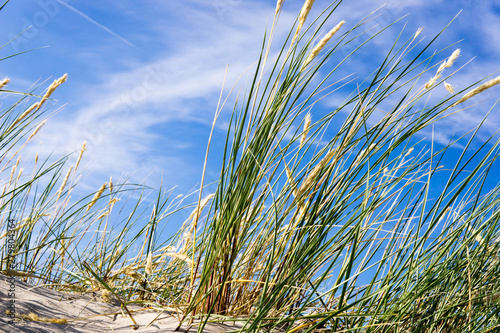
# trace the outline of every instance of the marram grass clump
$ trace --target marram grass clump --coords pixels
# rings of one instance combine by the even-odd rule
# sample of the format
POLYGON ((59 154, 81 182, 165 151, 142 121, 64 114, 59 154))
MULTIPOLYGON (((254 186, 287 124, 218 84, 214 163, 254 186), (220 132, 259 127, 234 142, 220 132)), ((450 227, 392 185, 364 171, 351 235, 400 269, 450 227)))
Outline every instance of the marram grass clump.
MULTIPOLYGON (((272 35, 287 1, 277 1, 273 26, 256 66, 246 100, 240 99, 232 114, 215 192, 207 195, 203 180, 193 204, 184 204, 191 196, 171 197, 172 192, 159 189, 150 207, 143 208, 144 188, 133 198, 138 187, 108 180, 98 190, 80 198, 71 198, 78 184, 77 170, 84 155, 85 142, 79 151, 76 163, 70 165, 67 156, 52 164, 24 160, 19 145, 34 139, 46 121, 38 121, 55 89, 66 80, 66 75, 55 81, 36 103, 31 101, 33 94, 22 94, 17 104, 0 115, 5 123, 0 130, 2 173, 5 180, 0 201, 4 220, 15 219, 17 235, 14 251, 23 270, 9 272, 7 258, 2 258, 0 270, 34 283, 49 284, 60 290, 84 292, 101 291, 104 299, 118 301, 136 324, 126 305, 130 301, 177 313, 181 325, 199 319, 198 332, 210 321, 240 321, 245 332, 281 331, 296 332, 493 332, 499 329, 500 272, 499 257, 500 186, 495 172, 500 143, 493 134, 486 141, 480 131, 482 123, 469 133, 442 146, 421 136, 467 105, 468 100, 500 83, 498 77, 460 90, 450 84, 449 68, 462 62, 460 48, 436 62, 441 53, 426 56, 434 40, 426 44, 417 40, 423 29, 407 35, 404 31, 366 78, 341 78, 341 68, 391 26, 360 41, 352 52, 351 44, 363 35, 365 25, 373 16, 352 24, 347 16, 332 22, 341 1, 335 1, 308 27, 314 2, 306 0, 288 37, 272 47, 272 35), (184 211, 188 217, 174 236, 166 237, 162 227, 184 211), (344 100, 325 110, 319 102, 333 93, 344 100), (32 177, 24 176, 23 162, 33 167, 32 177), (447 153, 458 146, 461 154, 453 161, 447 153), (115 205, 123 205, 129 213, 125 217, 115 205), (446 93, 435 89, 443 83, 446 93)), ((2 89, 11 82, 5 78, 0 84, 2 89)), ((0 238, 5 239, 7 229, 4 225, 0 238)))

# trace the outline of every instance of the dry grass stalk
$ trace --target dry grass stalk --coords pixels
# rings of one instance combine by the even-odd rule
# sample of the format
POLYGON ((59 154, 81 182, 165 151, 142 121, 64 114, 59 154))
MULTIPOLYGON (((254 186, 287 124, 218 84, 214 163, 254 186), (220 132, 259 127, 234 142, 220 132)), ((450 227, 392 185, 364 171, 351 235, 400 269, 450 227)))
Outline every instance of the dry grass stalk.
POLYGON ((75 171, 78 167, 84 152, 86 149, 86 142, 84 142, 81 149, 75 166, 75 171))
POLYGON ((346 21, 343 20, 335 26, 331 31, 326 34, 314 48, 305 62, 303 67, 305 67, 318 55, 328 42, 342 26, 346 21))
POLYGON ((292 47, 296 40, 299 35, 302 28, 313 5, 314 1, 315 0, 306 0, 301 10, 299 17, 299 21, 297 29, 293 38, 292 41, 291 46, 292 44, 292 47))
POLYGON ((45 102, 51 95, 55 90, 56 88, 67 80, 67 74, 64 74, 63 76, 53 82, 49 87, 47 91, 40 102, 37 108, 37 110, 41 108, 41 107, 45 102))
POLYGON ((109 190, 111 194, 113 191, 113 186, 112 177, 110 177, 109 184, 109 190))
MULTIPOLYGON (((300 148, 302 147, 306 139, 307 135, 308 134, 311 122, 311 117, 310 113, 307 113, 305 117, 303 133, 302 134, 300 142, 300 148)), ((289 170, 290 169, 287 169, 287 173, 289 170)))
POLYGON ((37 134, 40 129, 44 126, 47 121, 48 120, 45 120, 40 123, 29 137, 28 140, 29 141, 37 134))
POLYGON ((106 188, 107 187, 107 183, 104 183, 98 191, 94 196, 91 202, 88 204, 87 209, 86 211, 88 212, 91 207, 95 204, 102 194, 106 188))
POLYGON ((450 84, 446 82, 444 82, 444 85, 447 91, 453 94, 455 92, 453 86, 450 84))
POLYGON ((40 317, 36 314, 31 312, 26 315, 24 314, 18 314, 19 318, 26 320, 33 321, 49 323, 63 324, 63 325, 68 323, 68 320, 66 319, 50 318, 46 318, 40 317))
POLYGON ((4 89, 2 88, 4 87, 10 82, 10 78, 4 78, 0 83, 0 89, 4 89))
POLYGON ((500 76, 497 76, 497 77, 473 89, 468 92, 456 102, 449 107, 453 107, 457 105, 466 101, 471 98, 500 83, 500 76))

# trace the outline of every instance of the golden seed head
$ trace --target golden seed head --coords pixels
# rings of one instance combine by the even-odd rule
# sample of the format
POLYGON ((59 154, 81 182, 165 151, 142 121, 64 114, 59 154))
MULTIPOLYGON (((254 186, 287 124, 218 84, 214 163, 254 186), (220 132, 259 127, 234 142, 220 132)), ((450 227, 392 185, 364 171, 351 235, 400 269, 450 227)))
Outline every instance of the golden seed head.
POLYGON ((107 187, 107 183, 104 183, 98 191, 94 196, 92 200, 87 207, 87 211, 93 206, 100 197, 106 188, 107 187))
POLYGON ((66 175, 62 183, 60 188, 57 193, 58 193, 58 195, 56 201, 58 201, 65 187, 71 173, 73 168, 73 166, 71 166, 66 175))
POLYGON ((413 38, 414 39, 416 39, 420 34, 424 28, 425 27, 420 27, 416 32, 413 38))
POLYGON ((464 102, 478 94, 479 94, 488 89, 500 83, 500 76, 497 77, 493 79, 492 79, 481 85, 480 86, 473 89, 468 92, 456 102, 449 107, 453 107, 459 104, 464 102))
POLYGON ((209 194, 209 195, 205 197, 193 211, 188 218, 188 220, 196 216, 195 220, 197 220, 203 209, 210 199, 211 200, 214 196, 216 194, 209 194))
POLYGON ((433 77, 424 85, 425 89, 428 89, 432 87, 441 76, 442 75, 438 74, 437 75, 433 77))
POLYGON ((300 147, 302 147, 306 139, 307 135, 308 134, 311 122, 311 117, 310 113, 307 113, 305 117, 304 124, 303 132, 301 138, 300 143, 300 147))
POLYGON ((16 179, 16 183, 18 181, 23 171, 23 170, 22 166, 19 171, 18 175, 16 179))
POLYGON ((447 68, 451 67, 456 60, 460 55, 461 51, 460 49, 456 49, 448 59, 445 64, 446 69, 447 68))
POLYGON ((406 152, 405 157, 406 157, 412 153, 414 149, 414 147, 412 147, 406 152))
POLYGON ((484 240, 481 236, 481 235, 478 234, 475 238, 476 241, 482 245, 484 244, 484 240))
POLYGON ((440 75, 444 70, 446 66, 446 62, 442 62, 436 73, 436 76, 440 75))
POLYGON ((86 149, 86 140, 83 144, 81 149, 75 166, 75 171, 78 168, 79 164, 84 152, 86 149))
POLYGON ((287 177, 290 182, 292 181, 292 173, 288 166, 289 165, 285 165, 285 169, 287 177))
POLYGON ((51 95, 55 90, 55 89, 67 80, 67 74, 64 74, 63 76, 53 82, 49 87, 47 91, 40 102, 40 103, 37 108, 37 110, 40 109, 40 108, 51 95))
POLYGON ((0 82, 0 89, 4 89, 2 88, 7 85, 10 81, 10 78, 5 78, 1 81, 0 82))
POLYGON ((455 92, 453 86, 450 84, 446 82, 444 82, 444 85, 447 91, 453 94, 455 92))
POLYGON ((302 28, 313 5, 314 1, 315 0, 305 0, 305 3, 304 3, 299 16, 299 21, 297 29, 293 38, 292 41, 291 45, 293 45, 296 39, 299 35, 302 28))
POLYGON ((29 137, 28 140, 29 141, 37 134, 40 129, 44 126, 47 121, 48 120, 45 120, 40 123, 29 137))
POLYGON ((346 21, 342 21, 336 25, 332 30, 326 34, 314 48, 305 62, 303 66, 304 67, 305 67, 318 55, 328 42, 342 26, 346 21))
POLYGON ((40 102, 37 102, 32 105, 20 115, 20 116, 9 128, 9 129, 13 128, 34 110, 39 108, 40 104, 40 102))
POLYGON ((276 5, 275 16, 277 16, 280 12, 284 2, 284 0, 278 0, 276 5))

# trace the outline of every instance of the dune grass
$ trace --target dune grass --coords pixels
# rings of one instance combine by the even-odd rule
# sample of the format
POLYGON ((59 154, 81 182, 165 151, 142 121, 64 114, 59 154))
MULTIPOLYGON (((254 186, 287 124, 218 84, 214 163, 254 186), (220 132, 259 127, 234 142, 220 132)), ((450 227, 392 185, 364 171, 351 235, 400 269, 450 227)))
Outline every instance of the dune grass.
MULTIPOLYGON (((464 65, 458 49, 449 49, 427 56, 436 38, 425 44, 419 38, 420 30, 414 33, 402 32, 371 75, 365 78, 339 77, 340 68, 387 29, 396 29, 392 24, 365 38, 360 38, 372 14, 357 24, 344 24, 349 18, 331 22, 341 1, 334 1, 318 18, 306 20, 314 1, 306 1, 286 40, 276 49, 271 43, 284 1, 278 1, 274 22, 263 43, 250 86, 233 109, 225 143, 220 174, 214 193, 207 193, 203 181, 194 204, 159 188, 151 208, 141 205, 148 189, 133 184, 108 182, 95 192, 77 200, 70 197, 79 182, 78 169, 84 146, 75 165, 69 165, 67 156, 54 163, 20 159, 23 142, 31 140, 46 111, 42 107, 61 80, 56 82, 32 104, 37 93, 20 94, 19 101, 2 110, 0 135, 3 190, 0 199, 2 221, 16 220, 14 255, 17 267, 10 269, 3 245, 2 272, 65 291, 105 290, 119 299, 124 308, 131 302, 173 311, 184 324, 201 317, 200 332, 209 321, 242 321, 246 332, 283 330, 289 332, 492 332, 499 328, 500 270, 498 263, 500 232, 500 187, 494 173, 500 143, 494 134, 486 140, 478 137, 482 123, 445 145, 435 144, 432 137, 423 138, 434 126, 462 108, 467 100, 500 82, 498 78, 476 82, 459 92, 446 85, 448 94, 436 89, 453 75, 451 67, 464 65), (163 237, 166 222, 186 209, 192 212, 177 233, 169 238, 163 237), (332 93, 344 97, 344 101, 322 114, 316 103, 332 93), (22 161, 35 167, 29 176, 18 168, 22 161), (114 206, 122 204, 132 213, 124 217, 114 206)), ((1 239, 7 238, 7 224, 3 223, 1 239)), ((213 123, 226 106, 221 102, 213 123)))

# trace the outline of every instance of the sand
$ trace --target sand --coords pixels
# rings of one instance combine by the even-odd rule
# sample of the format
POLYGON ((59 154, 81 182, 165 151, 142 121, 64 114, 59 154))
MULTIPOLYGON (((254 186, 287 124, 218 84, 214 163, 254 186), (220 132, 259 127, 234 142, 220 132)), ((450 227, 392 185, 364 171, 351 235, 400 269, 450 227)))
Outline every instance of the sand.
MULTIPOLYGON (((173 332, 178 325, 179 321, 176 314, 149 309, 145 309, 141 306, 132 304, 127 306, 131 312, 137 324, 137 329, 133 328, 134 324, 129 316, 122 312, 118 300, 112 304, 107 303, 101 298, 99 293, 88 294, 74 293, 64 293, 41 287, 30 285, 16 278, 14 284, 15 298, 13 303, 9 293, 10 277, 0 274, 0 332, 119 332, 173 332), (12 324, 8 322, 12 320, 6 312, 10 304, 14 304, 17 315, 12 324), (47 319, 64 319, 68 320, 67 324, 61 324, 50 322, 43 322, 47 319), (39 317, 31 316, 31 320, 27 317, 32 312, 39 317)), ((224 332, 238 329, 240 327, 223 324, 210 324, 205 327, 204 332, 224 332)), ((177 332, 186 332, 188 328, 184 326, 177 332)), ((196 327, 192 327, 188 332, 196 332, 196 327)))

